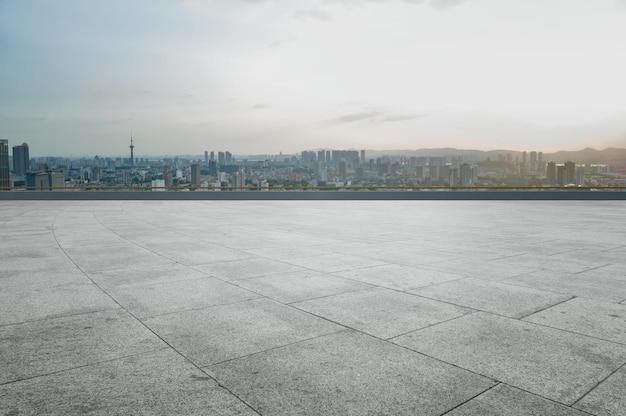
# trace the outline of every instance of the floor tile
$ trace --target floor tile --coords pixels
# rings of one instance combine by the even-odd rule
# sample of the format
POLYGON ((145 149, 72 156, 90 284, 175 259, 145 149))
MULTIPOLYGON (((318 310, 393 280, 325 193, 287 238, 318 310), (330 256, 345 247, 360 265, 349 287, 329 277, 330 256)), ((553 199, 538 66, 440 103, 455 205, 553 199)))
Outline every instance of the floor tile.
POLYGON ((7 415, 64 415, 77 414, 104 415, 159 414, 203 415, 212 414, 228 416, 257 415, 251 409, 179 355, 171 350, 162 350, 153 353, 141 354, 10 384, 0 385, 0 413, 7 415))
POLYGON ((212 366, 208 368, 220 382, 263 414, 272 415, 376 415, 380 414, 397 415, 440 415, 492 386, 493 381, 390 344, 352 331, 344 331, 212 366))
POLYGON ((538 416, 542 415, 559 416, 585 416, 585 413, 509 386, 500 384, 457 408, 446 414, 446 416, 538 416))
POLYGON ((464 308, 408 294, 380 288, 376 288, 368 290, 340 294, 292 304, 298 308, 354 329, 385 339, 459 317, 472 311, 464 308))
POLYGON ((580 298, 575 298, 529 316, 523 320, 526 321, 557 328, 619 343, 626 344, 626 305, 610 303, 580 298))
POLYGON ((520 321, 479 312, 393 339, 393 342, 438 359, 495 379, 564 404, 570 405, 626 361, 626 349, 621 345, 520 321))
POLYGON ((342 327, 284 305, 265 299, 250 301, 148 318, 144 322, 161 337, 197 365, 203 366, 239 357, 337 331, 342 327))
POLYGON ((571 298, 569 295, 564 295, 524 287, 477 279, 467 278, 443 283, 411 291, 417 295, 479 310, 515 318, 520 318, 571 298))
POLYGON ((3 370, 0 374, 0 384, 82 366, 138 353, 150 351, 166 347, 164 343, 135 319, 121 309, 97 312, 0 327, 0 366, 3 370))
POLYGON ((371 288, 371 285, 319 272, 308 270, 295 272, 285 273, 261 277, 235 281, 235 284, 283 303, 289 303, 347 292, 357 291, 371 288))

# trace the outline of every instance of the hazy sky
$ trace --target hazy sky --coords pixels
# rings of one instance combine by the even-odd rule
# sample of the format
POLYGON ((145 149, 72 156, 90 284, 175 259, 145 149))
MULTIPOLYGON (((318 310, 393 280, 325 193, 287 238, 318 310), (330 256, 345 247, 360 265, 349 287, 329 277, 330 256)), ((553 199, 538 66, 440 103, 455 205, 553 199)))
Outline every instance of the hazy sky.
POLYGON ((205 150, 229 150, 236 154, 292 152, 315 148, 411 149, 441 147, 554 151, 562 149, 626 147, 626 0, 105 0, 0 0, 0 136, 15 144, 28 141, 32 155, 126 155, 132 131, 137 155, 174 154, 200 154, 205 150))

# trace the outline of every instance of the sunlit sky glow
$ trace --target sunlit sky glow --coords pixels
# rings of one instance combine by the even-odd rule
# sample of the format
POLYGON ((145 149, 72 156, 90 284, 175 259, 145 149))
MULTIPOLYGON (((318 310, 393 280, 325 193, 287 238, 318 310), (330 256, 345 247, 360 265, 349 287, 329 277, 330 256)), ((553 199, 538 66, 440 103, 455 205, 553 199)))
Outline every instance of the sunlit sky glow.
POLYGON ((28 141, 33 155, 126 155, 131 131, 136 142, 136 155, 200 154, 206 150, 228 150, 237 154, 292 152, 316 148, 412 149, 442 147, 553 151, 563 149, 626 147, 626 0, 118 0, 0 0, 0 138, 8 139, 11 145, 28 141))

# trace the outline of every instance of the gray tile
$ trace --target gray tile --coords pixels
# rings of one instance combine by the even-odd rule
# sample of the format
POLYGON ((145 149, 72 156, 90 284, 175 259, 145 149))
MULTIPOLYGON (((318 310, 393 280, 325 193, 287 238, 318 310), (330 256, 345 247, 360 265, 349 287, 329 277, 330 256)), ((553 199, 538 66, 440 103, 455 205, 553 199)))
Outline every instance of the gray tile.
POLYGON ((425 415, 439 415, 471 398, 493 385, 493 381, 353 331, 342 332, 314 339, 209 367, 217 380, 250 404, 262 414, 281 415, 425 415))
POLYGON ((232 281, 232 280, 245 279, 256 277, 296 271, 305 270, 305 269, 294 265, 266 258, 251 258, 241 260, 207 264, 194 266, 194 268, 203 272, 222 279, 232 281))
POLYGON ((589 261, 563 260, 557 258, 553 256, 544 256, 527 254, 510 257, 490 261, 495 267, 503 269, 514 266, 530 266, 536 268, 549 270, 559 272, 574 273, 578 273, 608 264, 608 262, 589 261))
POLYGON ((582 277, 587 277, 593 279, 597 277, 617 279, 618 280, 626 281, 626 264, 610 264, 605 266, 594 269, 580 273, 578 274, 582 277))
POLYGON ((408 247, 400 245, 401 249, 396 248, 388 251, 382 251, 363 254, 362 256, 368 258, 384 262, 404 265, 409 266, 418 266, 452 259, 456 257, 449 254, 431 250, 425 250, 424 247, 408 247))
POLYGON ((310 247, 295 244, 293 245, 287 245, 275 246, 245 250, 252 255, 277 260, 284 260, 292 258, 309 257, 325 254, 329 254, 329 251, 322 248, 310 247))
POLYGON ((146 247, 164 257, 190 266, 212 263, 239 260, 244 260, 253 256, 245 252, 224 247, 217 244, 195 241, 191 241, 184 243, 146 245, 146 247))
POLYGON ((200 415, 217 414, 226 416, 245 415, 256 415, 251 409, 179 355, 171 350, 162 350, 154 353, 136 355, 81 368, 0 386, 0 413, 8 415, 61 415, 80 414, 101 415, 162 414, 200 415))
POLYGON ((108 311, 91 313, 0 327, 0 366, 3 370, 0 374, 0 384, 82 366, 147 351, 152 351, 166 346, 160 339, 124 311, 117 309, 108 311))
POLYGON ((519 318, 571 298, 570 296, 502 283, 477 279, 468 278, 444 283, 411 291, 413 293, 426 297, 497 314, 515 318, 519 318))
POLYGON ((469 277, 490 280, 499 281, 516 276, 539 270, 540 268, 530 264, 523 265, 517 264, 502 265, 494 261, 490 261, 478 259, 471 259, 463 258, 453 260, 445 261, 424 265, 423 268, 431 269, 454 274, 464 277, 469 277))
POLYGON ((266 299, 250 301, 148 318, 144 322, 161 337, 197 365, 203 366, 239 357, 340 330, 340 326, 297 310, 266 299))
POLYGON ((500 384, 468 402, 446 414, 448 416, 540 416, 544 415, 557 416, 583 416, 587 414, 563 405, 503 384, 500 384))
POLYGON ((371 286, 367 284, 310 270, 287 273, 235 281, 237 285, 268 297, 283 303, 289 303, 346 292, 356 291, 371 288, 371 286))
POLYGON ((493 378, 522 389, 568 405, 572 404, 597 383, 626 361, 626 350, 620 345, 529 323, 479 312, 393 339, 395 343, 455 365, 493 378))
POLYGON ((214 278, 204 277, 199 279, 185 280, 151 285, 129 286, 120 287, 109 291, 110 295, 126 309, 138 317, 145 317, 200 308, 248 300, 261 297, 259 295, 214 278))
POLYGON ((613 374, 594 389, 573 407, 575 407, 595 415, 604 416, 623 416, 626 412, 626 396, 624 393, 626 390, 626 367, 623 367, 613 374))
POLYGON ((154 265, 148 265, 137 267, 126 267, 119 269, 95 271, 88 272, 89 277, 95 281, 99 286, 105 289, 111 289, 132 286, 167 283, 195 279, 206 277, 206 274, 183 265, 172 261, 167 263, 154 265))
POLYGON ((575 298, 532 315, 524 319, 526 321, 566 330, 615 342, 626 344, 626 305, 615 304, 580 298, 575 298))
POLYGON ((89 279, 77 268, 72 263, 71 267, 65 268, 52 268, 48 270, 30 270, 14 271, 10 273, 0 273, 0 285, 4 293, 12 293, 18 296, 23 293, 39 290, 51 289, 56 287, 82 285, 90 283, 89 279))
POLYGON ((357 280, 375 285, 403 291, 409 290, 453 280, 461 279, 462 277, 456 274, 416 267, 393 264, 384 265, 338 272, 333 275, 357 280))
POLYGON ((354 329, 385 339, 389 338, 461 316, 473 311, 464 308, 412 295, 381 288, 357 292, 340 294, 292 304, 296 307, 354 329))
POLYGON ((4 291, 0 292, 0 325, 10 324, 47 318, 66 316, 109 309, 114 309, 119 307, 114 301, 93 284, 84 284, 80 285, 64 286, 41 289, 35 289, 17 294, 4 291))
POLYGON ((626 299, 626 281, 603 277, 601 275, 583 274, 573 274, 544 270, 508 279, 505 282, 533 288, 571 295, 594 299, 616 302, 617 303, 626 299))
POLYGON ((335 254, 326 254, 310 257, 290 258, 283 261, 309 269, 327 273, 328 273, 374 266, 386 264, 383 262, 358 256, 339 254, 333 253, 335 254))
POLYGON ((104 246, 84 247, 77 247, 66 250, 67 255, 78 265, 85 271, 114 270, 130 267, 149 266, 171 263, 170 261, 163 257, 148 250, 131 244, 125 245, 104 246))

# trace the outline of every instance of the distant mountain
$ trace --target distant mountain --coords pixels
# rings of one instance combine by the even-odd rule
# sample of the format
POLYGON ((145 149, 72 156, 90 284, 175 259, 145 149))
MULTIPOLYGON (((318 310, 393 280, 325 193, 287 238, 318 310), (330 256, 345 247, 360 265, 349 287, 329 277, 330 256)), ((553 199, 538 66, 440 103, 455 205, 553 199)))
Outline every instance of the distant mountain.
POLYGON ((553 161, 557 163, 562 163, 569 160, 580 163, 603 164, 626 164, 626 149, 620 148, 609 148, 602 150, 598 150, 591 148, 586 148, 579 151, 561 151, 550 154, 544 154, 543 161, 553 161))

